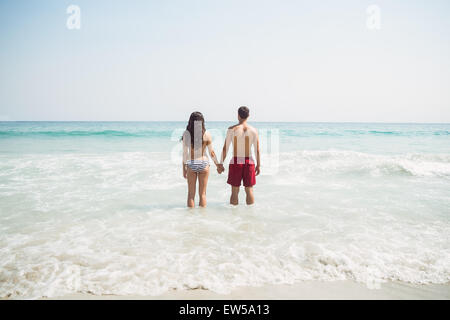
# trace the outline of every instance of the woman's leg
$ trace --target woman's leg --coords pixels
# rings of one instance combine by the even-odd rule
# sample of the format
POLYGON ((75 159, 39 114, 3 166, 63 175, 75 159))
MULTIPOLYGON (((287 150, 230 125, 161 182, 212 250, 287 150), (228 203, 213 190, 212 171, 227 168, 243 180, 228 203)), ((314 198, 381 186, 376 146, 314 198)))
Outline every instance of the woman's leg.
POLYGON ((209 166, 203 171, 198 173, 199 187, 199 195, 200 199, 199 202, 199 206, 204 207, 206 207, 206 191, 209 174, 209 166))
POLYGON ((188 168, 187 171, 188 192, 187 202, 187 206, 191 208, 195 207, 195 197, 196 187, 197 173, 188 168))

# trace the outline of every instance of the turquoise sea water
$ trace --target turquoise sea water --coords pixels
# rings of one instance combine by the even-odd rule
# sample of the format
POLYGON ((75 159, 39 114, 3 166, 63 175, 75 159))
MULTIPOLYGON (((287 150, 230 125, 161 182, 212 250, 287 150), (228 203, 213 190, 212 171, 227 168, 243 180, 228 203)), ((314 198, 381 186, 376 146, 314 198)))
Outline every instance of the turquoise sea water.
MULTIPOLYGON (((91 292, 95 294, 159 294, 171 289, 205 288, 218 292, 228 292, 237 286, 295 282, 314 279, 326 281, 352 279, 374 287, 385 281, 405 281, 413 283, 448 283, 450 279, 450 124, 270 123, 252 123, 259 129, 263 153, 262 170, 255 187, 256 204, 250 208, 242 205, 235 208, 228 205, 229 187, 226 183, 226 172, 221 176, 212 170, 208 187, 208 209, 185 209, 186 183, 181 175, 180 138, 186 123, 182 122, 0 122, 0 297, 29 297, 56 296, 77 292, 91 292)), ((233 123, 207 122, 216 151, 220 151, 226 128, 233 123)))

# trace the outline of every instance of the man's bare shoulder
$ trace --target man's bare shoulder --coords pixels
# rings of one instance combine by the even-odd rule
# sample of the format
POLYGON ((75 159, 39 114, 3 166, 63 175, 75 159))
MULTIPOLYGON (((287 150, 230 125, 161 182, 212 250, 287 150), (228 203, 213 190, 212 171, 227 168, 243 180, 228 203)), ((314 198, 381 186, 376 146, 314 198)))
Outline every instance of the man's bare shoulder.
POLYGON ((247 125, 247 131, 251 134, 257 135, 258 132, 256 128, 250 125, 247 125))
POLYGON ((234 125, 229 127, 228 130, 233 130, 240 126, 240 124, 236 124, 234 125))

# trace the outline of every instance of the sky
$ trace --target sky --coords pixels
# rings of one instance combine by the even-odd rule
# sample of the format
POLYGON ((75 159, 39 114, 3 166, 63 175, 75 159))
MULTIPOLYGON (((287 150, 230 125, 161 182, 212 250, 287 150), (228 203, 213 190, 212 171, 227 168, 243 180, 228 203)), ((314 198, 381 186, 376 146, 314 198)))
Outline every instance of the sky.
POLYGON ((0 120, 71 121, 186 121, 192 111, 201 111, 207 121, 234 121, 238 106, 245 105, 250 108, 252 121, 372 122, 450 122, 450 0, 388 0, 294 1, 204 0, 167 1, 43 0, 0 0, 0 120), (80 8, 80 29, 67 29, 67 8, 73 4, 80 8), (369 28, 366 21, 374 16, 366 11, 371 4, 380 9, 379 29, 369 28))

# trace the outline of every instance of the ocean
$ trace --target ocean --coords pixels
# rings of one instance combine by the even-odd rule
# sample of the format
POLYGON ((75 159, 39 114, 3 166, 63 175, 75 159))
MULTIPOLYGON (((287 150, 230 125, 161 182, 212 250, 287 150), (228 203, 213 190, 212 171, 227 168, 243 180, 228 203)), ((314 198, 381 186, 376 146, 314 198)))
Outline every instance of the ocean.
MULTIPOLYGON (((267 284, 290 284, 305 280, 354 280, 375 289, 384 282, 401 281, 416 284, 441 284, 450 282, 450 124, 308 123, 252 123, 260 132, 262 155, 261 174, 254 189, 256 204, 245 206, 244 191, 240 195, 240 205, 234 208, 228 204, 230 188, 226 183, 227 171, 220 176, 212 166, 207 192, 208 208, 186 209, 187 185, 181 170, 180 138, 186 122, 0 122, 0 298, 26 298, 55 297, 79 292, 100 295, 158 295, 173 289, 206 289, 219 293, 227 293, 240 286, 259 286, 267 284)), ((220 153, 228 122, 206 122, 206 128, 211 131, 216 152, 220 153)))

